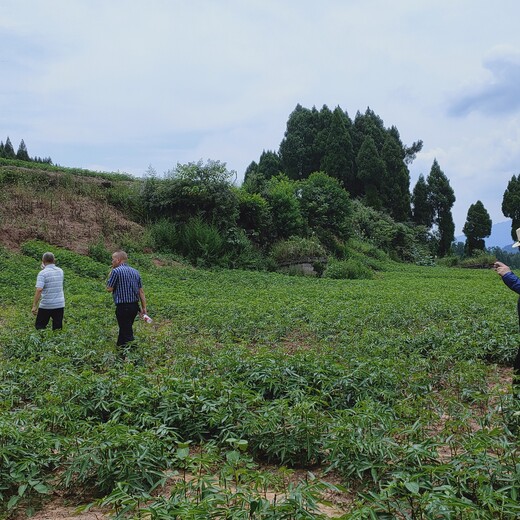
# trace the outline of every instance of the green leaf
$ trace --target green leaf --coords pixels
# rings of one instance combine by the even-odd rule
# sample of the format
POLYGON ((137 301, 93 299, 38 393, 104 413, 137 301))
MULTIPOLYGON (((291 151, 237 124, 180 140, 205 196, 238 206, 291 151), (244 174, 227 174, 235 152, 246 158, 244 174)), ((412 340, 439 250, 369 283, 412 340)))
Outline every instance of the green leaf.
POLYGON ((416 482, 405 482, 404 484, 405 486, 412 494, 417 495, 419 494, 419 490, 420 488, 418 483, 416 482))

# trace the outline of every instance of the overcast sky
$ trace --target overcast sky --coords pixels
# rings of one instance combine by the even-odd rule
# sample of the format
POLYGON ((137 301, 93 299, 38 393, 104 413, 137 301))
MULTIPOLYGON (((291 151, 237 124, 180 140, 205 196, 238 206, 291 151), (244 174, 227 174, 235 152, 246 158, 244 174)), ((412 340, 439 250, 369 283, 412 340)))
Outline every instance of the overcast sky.
POLYGON ((520 174, 520 1, 511 0, 220 0, 0 0, 0 141, 9 136, 16 151, 23 138, 31 156, 50 157, 58 165, 144 175, 150 164, 160 175, 179 163, 211 159, 223 161, 242 181, 245 168, 265 150, 278 150, 290 114, 298 103, 305 107, 339 106, 353 118, 358 110, 364 112, 368 105, 388 126, 396 125, 405 145, 422 138, 425 147, 411 166, 411 190, 421 172, 427 177, 435 157, 449 180, 457 198, 453 211, 457 234, 461 233, 470 205, 481 199, 495 224, 506 220, 501 211, 503 193, 511 176, 520 174))

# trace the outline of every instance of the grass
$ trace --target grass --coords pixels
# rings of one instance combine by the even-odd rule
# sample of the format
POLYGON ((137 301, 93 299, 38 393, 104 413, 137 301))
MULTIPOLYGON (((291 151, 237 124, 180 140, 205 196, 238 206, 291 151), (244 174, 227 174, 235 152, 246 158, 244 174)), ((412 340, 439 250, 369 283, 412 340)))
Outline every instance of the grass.
POLYGON ((62 252, 66 281, 65 329, 60 333, 34 331, 30 310, 38 264, 33 250, 46 244, 33 243, 20 254, 3 253, 0 260, 1 348, 0 407, 0 491, 6 517, 14 511, 42 507, 53 490, 65 491, 83 502, 94 502, 117 517, 182 518, 319 518, 324 514, 319 500, 332 495, 346 518, 516 518, 519 512, 518 403, 511 394, 509 365, 517 349, 516 298, 492 271, 396 266, 369 280, 314 279, 236 270, 203 271, 139 260, 153 324, 136 323, 137 347, 124 363, 115 349, 116 328, 113 305, 100 276, 103 267, 71 252, 62 252), (308 475, 301 481, 285 478, 291 473, 308 475), (267 489, 278 493, 278 501, 268 497, 267 489))

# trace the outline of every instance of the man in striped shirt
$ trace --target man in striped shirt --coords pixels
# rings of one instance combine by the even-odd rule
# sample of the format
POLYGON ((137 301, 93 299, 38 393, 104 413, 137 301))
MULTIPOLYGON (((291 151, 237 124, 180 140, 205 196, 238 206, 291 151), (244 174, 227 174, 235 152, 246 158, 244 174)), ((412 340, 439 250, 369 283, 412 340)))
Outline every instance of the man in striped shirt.
POLYGON ((119 327, 119 332, 117 342, 117 347, 124 347, 134 341, 133 326, 137 314, 146 314, 146 300, 139 271, 127 265, 128 257, 124 251, 117 251, 112 256, 112 270, 108 279, 106 290, 112 293, 116 309, 116 316, 119 327), (139 308, 139 301, 141 304, 141 311, 139 308))
POLYGON ((54 254, 50 252, 45 252, 42 257, 42 269, 37 276, 35 296, 33 301, 32 312, 36 316, 35 329, 45 329, 52 317, 52 330, 62 329, 65 301, 63 288, 64 274, 62 269, 56 266, 54 254))

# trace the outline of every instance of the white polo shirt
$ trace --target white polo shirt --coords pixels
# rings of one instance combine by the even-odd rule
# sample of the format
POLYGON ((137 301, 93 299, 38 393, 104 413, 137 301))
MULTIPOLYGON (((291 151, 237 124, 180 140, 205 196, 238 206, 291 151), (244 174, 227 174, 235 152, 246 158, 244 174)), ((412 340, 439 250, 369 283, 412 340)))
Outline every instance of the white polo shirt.
POLYGON ((54 309, 63 308, 65 305, 65 301, 63 287, 64 274, 62 269, 53 264, 49 264, 37 275, 36 288, 43 289, 39 307, 43 309, 54 309))

